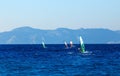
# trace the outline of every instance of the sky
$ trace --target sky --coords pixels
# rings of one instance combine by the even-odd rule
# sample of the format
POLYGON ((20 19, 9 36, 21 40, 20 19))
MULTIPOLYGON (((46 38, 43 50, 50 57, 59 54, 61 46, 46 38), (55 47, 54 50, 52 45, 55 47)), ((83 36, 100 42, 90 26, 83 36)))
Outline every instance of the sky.
POLYGON ((41 29, 48 29, 65 28, 75 29, 84 28, 104 28, 114 30, 120 30, 120 0, 0 0, 0 32, 11 30, 15 28, 26 26, 28 26, 41 29))

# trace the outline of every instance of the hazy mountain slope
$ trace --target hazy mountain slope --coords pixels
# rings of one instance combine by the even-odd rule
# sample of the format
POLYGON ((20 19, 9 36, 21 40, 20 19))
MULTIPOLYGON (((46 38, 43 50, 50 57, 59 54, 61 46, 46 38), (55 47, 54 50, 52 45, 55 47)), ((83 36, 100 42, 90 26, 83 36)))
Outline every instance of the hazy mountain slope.
POLYGON ((63 44, 65 40, 66 41, 69 42, 71 39, 73 42, 74 43, 79 43, 79 36, 82 36, 85 43, 116 43, 120 42, 120 33, 117 32, 119 31, 113 31, 106 29, 79 29, 75 30, 64 28, 59 28, 55 30, 44 30, 36 29, 29 27, 20 27, 22 28, 17 28, 11 31, 5 32, 0 33, 0 44, 41 44, 42 40, 43 41, 48 44, 63 44))

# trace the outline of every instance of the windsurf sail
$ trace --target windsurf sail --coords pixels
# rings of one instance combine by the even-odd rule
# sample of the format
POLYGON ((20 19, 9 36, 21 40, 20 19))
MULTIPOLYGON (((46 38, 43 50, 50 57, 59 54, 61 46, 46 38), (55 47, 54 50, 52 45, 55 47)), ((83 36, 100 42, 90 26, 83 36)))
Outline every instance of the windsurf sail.
POLYGON ((85 52, 85 48, 82 37, 80 35, 80 40, 81 52, 84 53, 85 52))
POLYGON ((73 45, 73 42, 71 40, 70 42, 70 46, 72 49, 73 45))
POLYGON ((65 41, 64 43, 66 47, 67 49, 68 47, 67 42, 65 41))
POLYGON ((42 40, 42 44, 43 48, 46 48, 45 44, 42 40))

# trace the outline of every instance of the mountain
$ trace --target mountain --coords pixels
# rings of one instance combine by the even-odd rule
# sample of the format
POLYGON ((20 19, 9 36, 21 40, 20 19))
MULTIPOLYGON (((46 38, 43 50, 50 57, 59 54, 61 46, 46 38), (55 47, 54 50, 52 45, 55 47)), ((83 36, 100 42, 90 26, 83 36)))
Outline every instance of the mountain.
POLYGON ((84 41, 84 43, 89 44, 94 44, 98 43, 96 44, 116 43, 120 43, 120 33, 118 31, 114 31, 107 29, 76 29, 76 30, 64 28, 60 28, 53 30, 45 30, 37 29, 29 27, 22 27, 14 29, 12 31, 2 32, 0 34, 0 44, 41 44, 42 40, 43 41, 47 44, 63 44, 65 40, 67 42, 68 42, 72 40, 74 42, 72 43, 78 44, 79 42, 79 36, 83 36, 82 37, 84 41))
POLYGON ((120 34, 120 30, 115 31, 120 34))

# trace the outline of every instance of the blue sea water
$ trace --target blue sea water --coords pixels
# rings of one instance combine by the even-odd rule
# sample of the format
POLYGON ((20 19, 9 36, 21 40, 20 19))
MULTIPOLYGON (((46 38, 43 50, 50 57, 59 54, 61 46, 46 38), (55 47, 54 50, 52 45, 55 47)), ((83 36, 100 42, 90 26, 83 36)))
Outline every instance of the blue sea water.
POLYGON ((47 45, 47 48, 42 48, 42 45, 0 45, 0 76, 120 76, 120 46, 119 44, 113 45, 115 44, 86 44, 86 51, 87 49, 88 53, 80 53, 78 49, 79 47, 79 45, 73 45, 76 47, 66 49, 64 45, 47 45))

